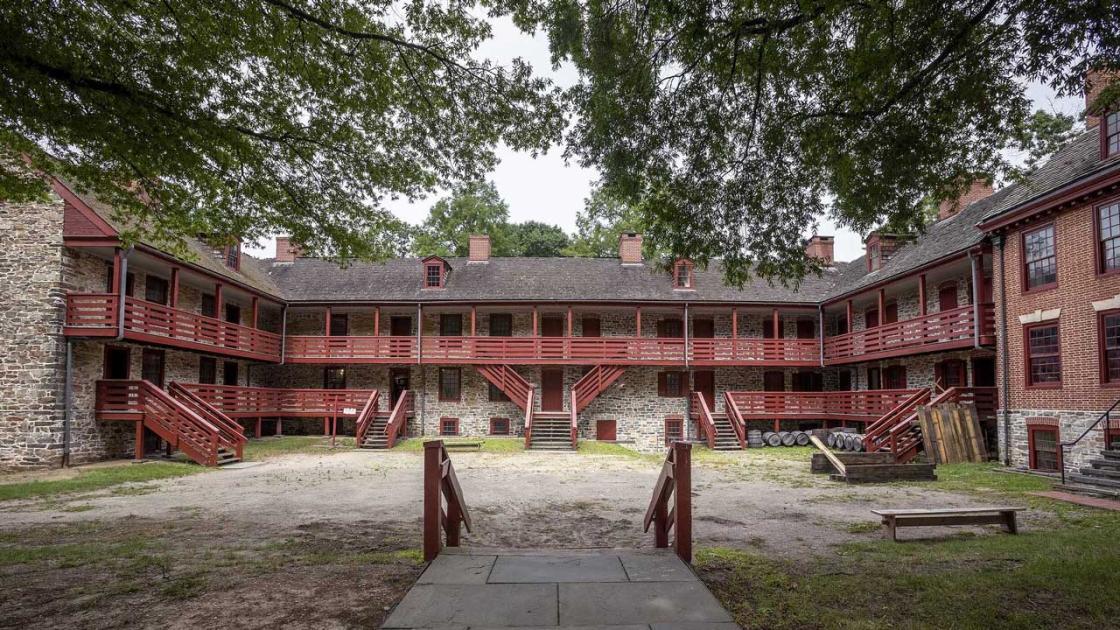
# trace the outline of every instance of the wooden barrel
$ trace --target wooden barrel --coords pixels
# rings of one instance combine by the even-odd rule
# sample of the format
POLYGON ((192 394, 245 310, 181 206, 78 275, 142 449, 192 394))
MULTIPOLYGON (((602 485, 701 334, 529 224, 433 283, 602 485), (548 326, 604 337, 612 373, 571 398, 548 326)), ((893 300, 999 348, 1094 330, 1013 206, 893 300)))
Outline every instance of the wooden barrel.
POLYGON ((781 438, 779 434, 774 432, 766 432, 762 434, 762 439, 766 445, 772 447, 781 446, 782 442, 781 438))
POLYGON ((863 445, 863 435, 857 435, 853 437, 853 451, 860 452, 864 450, 863 445))
POLYGON ((793 432, 785 431, 779 433, 781 445, 787 447, 796 445, 796 438, 793 432))
POLYGON ((854 442, 854 438, 853 434, 845 433, 843 437, 844 450, 853 450, 854 442))
POLYGON ((826 445, 830 448, 834 448, 835 444, 836 434, 834 433, 829 433, 826 437, 824 441, 826 445))
POLYGON ((809 434, 803 431, 798 431, 795 436, 796 444, 799 446, 807 446, 810 442, 810 438, 809 434))

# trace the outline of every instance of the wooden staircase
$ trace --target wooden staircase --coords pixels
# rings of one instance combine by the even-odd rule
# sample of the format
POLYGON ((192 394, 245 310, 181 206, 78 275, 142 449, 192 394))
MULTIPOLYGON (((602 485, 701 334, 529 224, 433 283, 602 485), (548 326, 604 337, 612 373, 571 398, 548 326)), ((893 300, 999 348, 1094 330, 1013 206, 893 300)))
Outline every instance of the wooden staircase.
POLYGON ((377 392, 373 394, 358 418, 356 437, 356 444, 358 448, 369 449, 390 449, 394 447, 397 441, 404 436, 407 420, 413 413, 413 404, 414 394, 407 390, 402 392, 392 410, 388 411, 378 411, 377 392))
POLYGON ((532 385, 509 365, 475 365, 477 371, 488 381, 508 396, 510 400, 521 407, 523 411, 527 411, 526 403, 532 385))
POLYGON ((744 429, 728 413, 720 414, 712 413, 703 395, 699 392, 692 392, 690 396, 692 413, 699 421, 701 437, 706 438, 709 448, 716 450, 740 450, 746 447, 744 429))
POLYGON ((526 447, 533 450, 569 451, 574 450, 575 446, 572 439, 571 422, 571 416, 569 412, 542 412, 538 411, 533 414, 532 421, 532 429, 526 447))
POLYGON ((1108 496, 1114 498, 1120 498, 1120 442, 1114 441, 1108 449, 1100 451, 1099 457, 1089 460, 1089 466, 1081 467, 1076 473, 1070 474, 1064 488, 1082 493, 1108 496))
POLYGON ((143 380, 128 382, 130 405, 140 412, 142 425, 155 433, 173 448, 181 451, 195 462, 205 466, 221 466, 241 461, 243 454, 243 446, 247 440, 240 425, 175 382, 170 383, 166 392, 149 381, 143 380))

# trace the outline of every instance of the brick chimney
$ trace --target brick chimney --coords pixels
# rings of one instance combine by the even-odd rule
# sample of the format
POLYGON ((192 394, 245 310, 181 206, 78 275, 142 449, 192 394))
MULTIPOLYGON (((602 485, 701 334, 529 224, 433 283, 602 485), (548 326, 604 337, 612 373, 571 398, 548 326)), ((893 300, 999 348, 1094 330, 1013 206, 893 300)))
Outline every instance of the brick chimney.
POLYGON ((303 256, 299 246, 290 242, 290 237, 286 236, 276 237, 276 249, 275 262, 292 262, 297 258, 303 256))
POLYGON ((625 232, 620 235, 619 242, 619 257, 622 264, 641 264, 643 260, 642 251, 642 246, 643 240, 640 234, 632 232, 625 232))
MULTIPOLYGON (((1114 81, 1120 79, 1120 74, 1113 72, 1098 70, 1089 70, 1086 75, 1085 96, 1085 106, 1087 110, 1092 106, 1102 91, 1114 81)), ((1086 129, 1091 129, 1096 127, 1100 122, 1100 117, 1096 115, 1091 115, 1087 113, 1085 121, 1086 129)))
POLYGON ((942 200, 939 205, 938 220, 944 220, 953 216, 974 202, 981 200, 991 195, 994 191, 990 183, 985 179, 977 179, 972 182, 968 189, 957 198, 942 200))
POLYGON ((892 257, 896 250, 906 241, 906 237, 901 235, 872 231, 865 240, 865 246, 868 272, 877 270, 892 257))
POLYGON ((831 266, 834 260, 834 236, 829 236, 813 235, 806 244, 805 252, 808 257, 820 260, 823 265, 831 266))
POLYGON ((489 235, 469 235, 469 250, 468 261, 471 263, 485 263, 489 261, 491 253, 491 241, 489 235))

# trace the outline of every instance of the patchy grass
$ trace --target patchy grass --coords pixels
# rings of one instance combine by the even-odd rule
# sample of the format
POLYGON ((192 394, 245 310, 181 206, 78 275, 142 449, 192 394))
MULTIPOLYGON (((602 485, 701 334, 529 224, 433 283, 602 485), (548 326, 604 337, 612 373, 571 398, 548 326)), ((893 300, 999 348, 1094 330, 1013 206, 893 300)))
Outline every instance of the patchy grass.
MULTIPOLYGON (((524 441, 519 438, 480 438, 476 439, 460 438, 444 438, 434 437, 432 438, 414 438, 405 440, 395 445, 394 450, 399 450, 405 452, 422 452, 426 442, 438 439, 449 445, 459 443, 481 443, 480 451, 491 453, 515 453, 524 451, 524 441)), ((469 451, 457 451, 461 452, 471 452, 469 451)))
MULTIPOLYGON (((0 483, 0 501, 52 497, 60 495, 91 492, 128 483, 146 482, 189 475, 208 470, 192 463, 146 462, 141 464, 123 463, 118 466, 108 466, 79 470, 76 475, 67 478, 24 481, 13 483, 0 483)), ((116 488, 113 493, 129 494, 134 493, 132 488, 116 488)))
POLYGON ((642 453, 617 443, 594 440, 579 440, 577 448, 578 453, 582 455, 611 456, 633 459, 648 460, 660 460, 664 459, 664 454, 652 454, 642 453))
POLYGON ((882 523, 875 521, 868 521, 864 522, 849 523, 845 528, 848 533, 855 534, 860 534, 876 532, 882 529, 882 523))
POLYGON ((326 454, 354 449, 356 440, 352 437, 341 436, 335 437, 335 449, 330 448, 330 438, 321 436, 284 436, 280 437, 272 437, 250 440, 244 447, 244 461, 260 461, 279 456, 295 454, 307 454, 311 453, 326 454))

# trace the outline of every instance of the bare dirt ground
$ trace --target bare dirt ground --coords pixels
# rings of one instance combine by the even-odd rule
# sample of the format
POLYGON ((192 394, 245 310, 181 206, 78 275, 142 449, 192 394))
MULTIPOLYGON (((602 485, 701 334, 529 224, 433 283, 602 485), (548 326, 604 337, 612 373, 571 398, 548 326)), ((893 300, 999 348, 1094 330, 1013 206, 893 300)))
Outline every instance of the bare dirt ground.
MULTIPOLYGON (((0 627, 75 627, 160 626, 174 628, 221 625, 229 627, 376 627, 420 572, 421 456, 414 452, 347 451, 283 456, 249 468, 212 472, 49 501, 10 501, 0 505, 0 544, 9 557, 0 567, 0 627)), ((640 526, 659 468, 659 459, 565 453, 454 453, 452 457, 474 520, 473 531, 464 536, 464 545, 500 547, 649 547, 653 540, 640 526)), ((731 454, 706 453, 694 464, 694 529, 697 546, 748 547, 776 557, 828 556, 839 543, 879 535, 871 507, 968 506, 975 499, 918 486, 845 486, 808 473, 808 463, 743 452, 731 454)), ((1050 515, 1036 512, 1025 517, 1024 529, 1050 515)), ((952 535, 944 529, 907 535, 952 535)))

